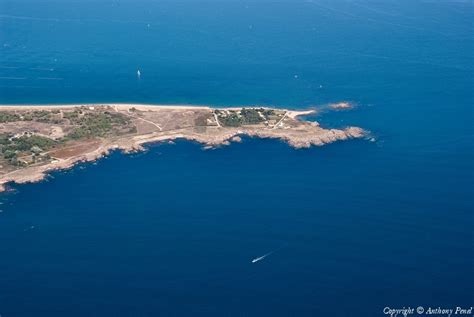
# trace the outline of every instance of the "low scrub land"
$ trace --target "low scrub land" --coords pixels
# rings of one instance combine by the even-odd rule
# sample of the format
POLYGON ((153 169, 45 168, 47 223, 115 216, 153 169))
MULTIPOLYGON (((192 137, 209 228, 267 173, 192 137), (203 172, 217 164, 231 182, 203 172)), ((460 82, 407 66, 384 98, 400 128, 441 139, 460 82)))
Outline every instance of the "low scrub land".
POLYGON ((279 110, 260 108, 241 108, 243 109, 221 110, 214 110, 219 122, 222 126, 231 127, 237 127, 245 125, 252 125, 263 124, 267 126, 276 124, 280 120, 283 118, 285 111, 279 110))
POLYGON ((129 151, 143 150, 142 144, 151 142, 166 141, 182 138, 202 143, 207 148, 226 145, 233 141, 240 140, 241 135, 256 137, 282 139, 295 148, 301 148, 364 136, 364 131, 356 127, 349 127, 343 130, 321 128, 317 123, 298 120, 296 116, 307 114, 312 111, 293 111, 255 107, 216 109, 194 106, 165 106, 119 105, 110 104, 104 105, 70 106, 0 106, 0 191, 5 189, 4 184, 12 181, 21 183, 41 180, 47 171, 71 167, 77 162, 94 160, 114 149, 129 151))

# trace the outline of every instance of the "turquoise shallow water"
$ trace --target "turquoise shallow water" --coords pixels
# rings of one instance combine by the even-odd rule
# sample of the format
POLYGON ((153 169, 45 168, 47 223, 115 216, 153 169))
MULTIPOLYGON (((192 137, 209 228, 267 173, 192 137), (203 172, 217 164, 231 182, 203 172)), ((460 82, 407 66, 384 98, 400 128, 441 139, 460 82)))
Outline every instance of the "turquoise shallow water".
POLYGON ((15 186, 13 191, 0 195, 0 315, 5 316, 187 316, 191 315, 214 316, 380 316, 384 307, 471 306, 474 281, 473 233, 473 163, 472 138, 473 73, 472 2, 279 2, 199 2, 97 1, 93 5, 72 1, 57 2, 21 0, 0 3, 0 103, 144 102, 225 105, 263 104, 301 109, 347 99, 359 104, 354 111, 327 113, 315 119, 328 128, 355 125, 371 130, 378 142, 351 141, 297 151, 278 141, 245 139, 243 143, 205 152, 196 144, 182 141, 175 145, 151 145, 146 153, 131 155, 114 154, 104 160, 55 174, 43 183, 15 186), (254 265, 250 260, 273 250, 279 250, 254 265), (135 78, 138 67, 143 77, 135 78))

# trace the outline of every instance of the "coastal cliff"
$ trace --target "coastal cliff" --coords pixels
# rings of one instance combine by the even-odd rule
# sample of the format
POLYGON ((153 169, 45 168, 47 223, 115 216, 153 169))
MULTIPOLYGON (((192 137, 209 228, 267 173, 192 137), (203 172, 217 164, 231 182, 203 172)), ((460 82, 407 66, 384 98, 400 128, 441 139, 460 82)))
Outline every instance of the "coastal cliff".
POLYGON ((0 106, 0 191, 5 190, 5 185, 10 182, 23 183, 41 181, 50 171, 70 168, 80 162, 92 161, 100 158, 117 149, 127 152, 143 150, 143 144, 184 139, 202 143, 206 149, 241 141, 239 136, 280 139, 295 148, 306 148, 354 138, 362 138, 368 133, 359 127, 348 127, 344 129, 327 129, 320 127, 318 123, 300 120, 298 117, 312 113, 314 111, 294 111, 261 107, 216 109, 207 107, 138 105, 126 104, 93 104, 89 105, 45 106, 0 106))

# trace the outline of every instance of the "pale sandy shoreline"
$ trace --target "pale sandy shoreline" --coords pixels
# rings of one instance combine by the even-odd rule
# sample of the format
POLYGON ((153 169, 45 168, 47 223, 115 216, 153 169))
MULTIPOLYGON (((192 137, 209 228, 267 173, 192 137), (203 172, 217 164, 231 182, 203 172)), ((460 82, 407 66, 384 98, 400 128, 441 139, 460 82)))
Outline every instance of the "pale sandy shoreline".
POLYGON ((4 104, 0 104, 0 110, 25 110, 48 109, 66 108, 87 107, 110 106, 126 109, 133 107, 138 109, 142 109, 146 110, 151 109, 174 109, 178 110, 193 109, 212 109, 210 106, 196 105, 165 104, 149 104, 115 103, 80 103, 76 104, 45 104, 47 105, 39 104, 26 104, 18 105, 4 104))
POLYGON ((16 105, 6 104, 0 104, 0 110, 48 110, 62 108, 70 109, 80 107, 93 107, 108 106, 115 107, 121 110, 127 110, 125 109, 135 108, 138 110, 155 110, 159 109, 176 110, 182 110, 205 109, 211 110, 215 109, 228 110, 232 110, 246 108, 253 108, 276 109, 288 112, 288 116, 293 118, 314 113, 317 110, 298 110, 275 107, 263 106, 256 105, 250 106, 240 106, 222 107, 206 105, 173 104, 144 104, 122 103, 80 103, 76 104, 45 104, 47 105, 29 104, 16 105))
POLYGON ((319 146, 341 140, 364 137, 368 132, 358 127, 348 127, 344 130, 332 129, 323 129, 315 122, 307 122, 296 119, 298 117, 313 114, 317 110, 293 110, 255 106, 216 108, 207 106, 177 105, 127 104, 113 103, 92 103, 88 104, 48 105, 0 105, 0 111, 9 111, 68 109, 79 107, 110 107, 127 112, 132 108, 143 111, 182 110, 193 110, 202 109, 211 111, 215 109, 224 110, 233 110, 245 108, 256 108, 277 109, 286 112, 279 123, 286 118, 301 123, 298 128, 277 128, 279 124, 272 128, 263 128, 241 127, 237 128, 217 126, 213 128, 213 134, 209 135, 196 133, 186 130, 164 131, 158 131, 146 134, 126 137, 118 140, 102 140, 100 147, 92 151, 68 158, 59 160, 43 165, 19 169, 0 176, 0 193, 6 189, 5 185, 12 182, 19 184, 42 181, 50 171, 69 169, 79 163, 94 161, 109 154, 113 150, 120 150, 126 153, 145 150, 142 145, 157 142, 172 141, 178 139, 183 139, 200 143, 207 148, 230 144, 232 142, 239 142, 235 138, 239 136, 245 136, 263 138, 280 139, 295 148, 307 148, 314 145, 319 146))

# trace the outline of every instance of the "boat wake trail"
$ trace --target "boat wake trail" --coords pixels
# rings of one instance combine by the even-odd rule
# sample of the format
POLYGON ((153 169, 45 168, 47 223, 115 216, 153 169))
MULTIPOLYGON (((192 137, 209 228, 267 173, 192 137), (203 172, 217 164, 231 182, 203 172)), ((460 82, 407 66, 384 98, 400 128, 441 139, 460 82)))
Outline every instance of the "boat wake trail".
POLYGON ((255 258, 251 260, 251 263, 256 263, 264 259, 270 255, 280 250, 286 246, 286 244, 284 245, 279 248, 275 250, 265 254, 259 257, 255 258))
POLYGON ((274 253, 276 251, 271 251, 273 252, 270 252, 264 255, 253 259, 251 262, 254 263, 258 262, 264 259, 268 256, 274 253))

